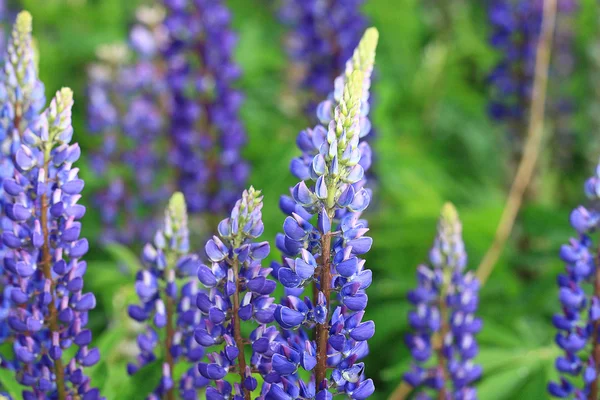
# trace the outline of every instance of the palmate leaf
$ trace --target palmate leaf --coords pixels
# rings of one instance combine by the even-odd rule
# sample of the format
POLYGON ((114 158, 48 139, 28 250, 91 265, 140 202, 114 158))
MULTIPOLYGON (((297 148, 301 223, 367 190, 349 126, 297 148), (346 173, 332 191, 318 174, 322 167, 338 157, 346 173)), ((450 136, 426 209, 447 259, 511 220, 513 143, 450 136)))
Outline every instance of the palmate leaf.
POLYGON ((547 398, 546 389, 548 371, 553 369, 554 360, 561 351, 550 341, 547 335, 547 328, 542 319, 520 318, 513 323, 513 330, 501 325, 488 318, 485 323, 484 329, 479 336, 481 348, 476 361, 482 365, 484 372, 482 380, 477 384, 478 394, 481 399, 501 400, 519 398, 547 398), (528 397, 522 397, 525 393, 529 393, 528 397))
POLYGON ((477 386, 479 398, 498 400, 521 398, 546 398, 547 367, 553 365, 553 360, 559 352, 557 348, 552 346, 535 349, 516 349, 507 351, 507 349, 482 349, 479 359, 486 373, 485 377, 477 386), (530 392, 533 397, 521 397, 525 391, 530 392))

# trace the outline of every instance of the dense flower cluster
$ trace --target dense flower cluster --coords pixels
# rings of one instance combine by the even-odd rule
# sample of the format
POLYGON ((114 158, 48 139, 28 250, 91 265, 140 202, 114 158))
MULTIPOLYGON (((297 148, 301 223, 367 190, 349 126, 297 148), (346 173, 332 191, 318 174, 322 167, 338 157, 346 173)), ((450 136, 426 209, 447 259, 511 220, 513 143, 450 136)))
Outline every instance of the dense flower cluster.
POLYGON ((99 150, 91 156, 91 166, 97 175, 105 177, 106 183, 99 189, 94 197, 104 227, 103 238, 105 242, 117 241, 123 243, 148 240, 158 224, 154 217, 158 212, 157 207, 165 201, 171 191, 163 178, 167 174, 159 170, 167 166, 168 152, 168 139, 164 133, 167 128, 166 113, 170 104, 161 52, 166 45, 167 35, 163 25, 164 9, 157 7, 140 7, 137 11, 137 22, 131 30, 129 47, 122 45, 106 45, 97 50, 100 61, 92 65, 89 70, 88 105, 88 122, 90 130, 101 138, 99 150))
POLYGON ((3 179, 4 211, 11 223, 3 226, 2 241, 6 249, 3 262, 5 271, 11 282, 10 299, 13 303, 8 316, 8 323, 13 332, 13 345, 17 363, 17 381, 30 389, 23 392, 24 399, 82 397, 89 399, 100 399, 98 390, 92 388, 82 368, 96 364, 100 356, 98 350, 88 347, 92 338, 90 330, 85 328, 88 321, 88 311, 94 308, 96 302, 93 293, 82 293, 86 263, 81 259, 88 250, 88 240, 80 238, 81 226, 80 221, 86 208, 78 204, 84 184, 78 177, 78 169, 71 166, 80 156, 79 145, 70 143, 73 133, 71 122, 72 93, 70 89, 63 89, 57 93, 50 105, 42 114, 36 115, 43 100, 43 89, 36 77, 31 44, 31 15, 23 11, 17 18, 7 59, 3 92, 7 99, 2 115, 2 124, 12 136, 11 151, 14 161, 13 175, 3 179), (65 366, 63 353, 74 345, 79 348, 65 366))
MULTIPOLYGON (((23 133, 39 116, 45 103, 44 86, 38 77, 35 62, 33 57, 32 38, 29 26, 21 26, 17 25, 12 32, 6 55, 1 56, 4 61, 0 87, 0 100, 2 107, 0 118, 0 226, 2 230, 11 228, 12 223, 4 214, 6 195, 3 188, 3 180, 14 177, 14 156, 20 144, 23 133)), ((2 297, 2 303, 0 307, 0 342, 8 337, 9 331, 6 321, 10 307, 9 288, 11 284, 9 276, 5 273, 3 263, 0 263, 2 297)), ((0 241, 0 259, 4 258, 4 246, 0 241)))
POLYGON ((248 174, 248 167, 241 157, 241 149, 247 139, 238 113, 243 99, 241 93, 231 87, 241 73, 239 66, 234 63, 232 55, 237 39, 230 27, 230 13, 222 0, 164 0, 167 11, 165 24, 170 40, 164 54, 167 65, 167 80, 172 98, 172 114, 170 118, 170 139, 173 146, 170 158, 177 172, 178 188, 184 193, 190 212, 226 213, 232 208, 245 185, 248 174))
MULTIPOLYGON (((565 273, 558 276, 559 296, 562 312, 553 316, 553 322, 558 331, 555 342, 565 353, 556 359, 555 367, 562 376, 559 382, 550 382, 548 388, 551 395, 560 398, 571 398, 584 399, 597 397, 598 393, 597 381, 598 377, 598 335, 600 320, 600 288, 598 284, 598 270, 595 257, 597 253, 597 249, 590 236, 599 227, 600 215, 594 208, 579 206, 572 211, 570 218, 570 223, 578 235, 560 248, 560 257, 565 263, 565 273), (571 379, 584 378, 579 388, 571 379), (589 283, 593 285, 592 294, 587 294, 585 290, 589 283), (591 394, 592 386, 595 386, 595 393, 591 394)), ((585 183, 585 192, 590 200, 597 201, 600 197, 600 167, 595 175, 585 183)))
POLYGON ((169 182, 185 195, 190 213, 208 212, 220 214, 230 211, 245 184, 249 170, 240 153, 246 138, 238 113, 242 100, 241 92, 233 89, 234 82, 240 75, 240 68, 231 60, 236 38, 230 27, 229 10, 219 0, 193 1, 179 1, 163 0, 163 6, 142 7, 137 10, 137 21, 130 33, 129 46, 105 46, 98 51, 101 61, 90 68, 88 119, 90 130, 102 136, 101 150, 92 158, 92 166, 99 175, 106 176, 106 183, 96 197, 105 229, 103 241, 131 242, 150 239, 147 232, 153 232, 158 224, 153 217, 159 204, 164 202, 173 188, 169 182))
POLYGON ((302 77, 300 84, 311 92, 309 100, 311 108, 332 91, 332 82, 342 70, 358 44, 362 34, 367 26, 367 22, 360 9, 365 0, 335 0, 331 1, 313 0, 300 1, 296 0, 284 0, 281 5, 279 13, 281 20, 291 29, 286 43, 289 56, 295 63, 302 77))
MULTIPOLYGON (((142 257, 146 268, 137 273, 135 287, 141 305, 130 305, 128 312, 132 319, 146 324, 146 329, 138 335, 137 341, 140 351, 135 364, 129 364, 127 370, 130 375, 135 374, 140 368, 157 359, 156 352, 157 348, 162 348, 164 360, 161 381, 157 382, 150 399, 172 399, 177 387, 173 379, 173 371, 176 363, 181 362, 197 363, 204 355, 204 350, 193 338, 195 328, 200 322, 201 316, 194 303, 199 292, 197 281, 192 277, 201 265, 197 255, 190 254, 185 199, 181 193, 174 193, 167 208, 162 229, 156 232, 153 244, 147 244, 144 248, 142 257), (160 337, 164 337, 164 342, 160 343, 160 337)), ((200 374, 197 368, 192 366, 183 375, 178 383, 179 391, 183 399, 197 399, 197 389, 204 387, 207 382, 200 374)))
POLYGON ((330 100, 320 104, 319 116, 329 125, 302 131, 298 137, 298 144, 304 155, 292 163, 292 172, 302 180, 291 191, 293 197, 283 197, 280 204, 287 217, 284 224, 284 233, 277 236, 277 246, 285 256, 283 264, 273 263, 273 274, 286 289, 286 296, 275 311, 275 319, 284 330, 281 341, 274 342, 272 360, 273 372, 262 389, 267 398, 280 399, 312 398, 331 399, 333 393, 344 394, 355 399, 365 399, 374 392, 373 381, 364 377, 364 364, 359 361, 368 353, 367 340, 374 335, 373 321, 362 321, 367 303, 366 289, 371 285, 371 271, 365 268, 365 261, 359 258, 370 249, 373 240, 365 235, 368 230, 366 221, 359 218, 370 202, 370 193, 360 184, 364 177, 364 169, 361 164, 365 147, 360 145, 360 139, 368 128, 368 95, 378 35, 377 31, 372 28, 367 30, 359 45, 346 65, 346 72, 336 80, 335 104, 330 100), (300 298, 305 290, 312 285, 312 297, 300 298), (310 377, 309 382, 304 382, 302 370, 308 371, 310 377), (318 214, 316 227, 310 221, 314 214, 318 214))
POLYGON ((497 121, 506 123, 509 131, 511 142, 514 148, 514 155, 518 160, 524 139, 533 81, 537 43, 541 28, 542 12, 542 1, 516 0, 491 0, 489 4, 488 14, 490 23, 492 27, 491 44, 499 51, 501 58, 488 77, 492 92, 489 107, 490 116, 497 121))
POLYGON ((209 291, 198 295, 197 304, 203 315, 202 325, 195 331, 195 339, 204 347, 219 346, 220 351, 208 355, 208 362, 199 363, 199 371, 205 378, 215 381, 215 385, 207 388, 206 394, 208 399, 232 398, 251 400, 251 392, 257 388, 257 380, 252 375, 253 371, 266 375, 271 371, 271 360, 270 341, 277 332, 266 326, 274 320, 273 314, 275 309, 274 300, 270 295, 275 289, 277 283, 267 278, 272 269, 261 267, 261 261, 268 256, 270 249, 269 242, 254 242, 264 230, 261 214, 263 204, 260 192, 250 187, 236 204, 229 218, 223 220, 218 227, 219 237, 215 236, 207 242, 205 249, 212 266, 201 265, 198 271, 198 278, 209 291), (242 336, 241 321, 253 321, 259 326, 246 338, 242 336), (236 371, 240 376, 239 382, 232 385, 224 379, 227 374, 236 371), (247 362, 244 347, 245 341, 251 345, 253 351, 251 359, 247 362))
POLYGON ((481 376, 482 368, 472 362, 479 350, 474 336, 482 329, 482 321, 474 315, 478 305, 479 282, 471 272, 465 272, 467 259, 462 238, 462 227, 455 209, 451 204, 446 204, 443 209, 438 227, 438 233, 429 257, 431 266, 422 265, 417 268, 418 287, 409 293, 408 299, 416 307, 409 313, 409 323, 414 331, 405 338, 414 360, 411 370, 404 375, 404 380, 415 389, 420 390, 419 399, 430 399, 426 389, 439 393, 439 398, 468 399, 477 399, 476 391, 471 384, 481 376), (430 366, 434 350, 437 354, 437 364, 430 366))

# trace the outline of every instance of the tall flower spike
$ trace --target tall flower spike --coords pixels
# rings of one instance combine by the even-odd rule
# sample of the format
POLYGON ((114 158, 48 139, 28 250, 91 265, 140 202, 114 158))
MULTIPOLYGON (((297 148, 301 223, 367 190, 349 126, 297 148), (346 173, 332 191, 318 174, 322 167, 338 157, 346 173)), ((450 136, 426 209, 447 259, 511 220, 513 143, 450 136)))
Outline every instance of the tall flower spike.
POLYGON ((417 270, 417 288, 409 293, 408 298, 415 308, 409 315, 409 323, 414 331, 405 338, 413 359, 413 367, 404 376, 404 380, 419 392, 421 397, 429 400, 431 392, 438 393, 437 398, 476 399, 476 390, 471 386, 481 375, 481 367, 472 362, 478 351, 475 335, 481 330, 482 322, 475 314, 478 303, 479 282, 471 272, 465 272, 467 259, 462 238, 462 227, 454 206, 448 203, 443 207, 438 226, 438 232, 429 256, 430 265, 420 265, 417 270))
MULTIPOLYGON (((78 168, 73 168, 73 164, 81 156, 78 144, 70 144, 73 133, 71 125, 72 91, 64 87, 56 95, 47 109, 24 130, 18 148, 14 153, 15 167, 13 177, 4 180, 5 200, 5 212, 12 224, 3 228, 2 241, 7 248, 3 264, 13 286, 9 294, 14 305, 7 320, 14 334, 13 344, 17 362, 17 381, 30 389, 23 392, 24 399, 52 398, 65 399, 81 395, 90 399, 100 399, 99 390, 91 388, 89 378, 84 375, 83 368, 96 364, 100 356, 97 349, 89 347, 92 338, 90 329, 86 329, 89 311, 95 307, 96 301, 93 293, 83 293, 83 280, 87 266, 82 257, 88 252, 88 241, 80 237, 81 225, 80 220, 85 213, 85 208, 78 204, 84 184, 78 177, 78 168), (78 348, 73 358, 66 360, 66 351, 74 345, 78 348)), ((31 16, 21 13, 17 19, 17 41, 24 41, 31 28, 31 16)), ((23 97, 22 105, 28 98, 23 97)))
POLYGON ((166 210, 162 229, 156 232, 153 244, 148 244, 144 247, 142 258, 146 269, 137 272, 135 288, 141 304, 129 306, 128 312, 131 318, 147 325, 145 331, 139 334, 137 341, 140 351, 135 364, 131 363, 127 367, 128 374, 132 375, 145 365, 157 359, 157 348, 164 358, 161 381, 151 383, 154 387, 152 398, 174 400, 178 390, 181 397, 187 399, 196 399, 198 390, 205 386, 207 382, 193 365, 184 373, 179 382, 173 380, 174 370, 177 363, 197 363, 204 355, 204 348, 197 344, 193 337, 195 327, 200 323, 200 313, 194 305, 199 292, 197 282, 193 277, 200 265, 199 257, 189 252, 189 240, 187 214, 184 196, 180 193, 174 193, 166 210))
POLYGON ((246 135, 238 114, 244 96, 232 86, 241 74, 239 66, 234 62, 232 56, 237 40, 230 27, 230 12, 222 0, 164 0, 167 13, 165 24, 170 40, 169 45, 164 54, 167 62, 167 79, 172 100, 170 139, 173 144, 170 160, 176 171, 179 190, 185 194, 190 212, 226 213, 232 208, 245 185, 248 173, 248 166, 241 157, 241 149, 246 141, 246 135))
POLYGON ((273 342, 273 371, 263 388, 263 394, 269 398, 287 399, 306 398, 331 399, 334 394, 344 394, 354 399, 365 399, 374 392, 373 382, 364 376, 364 364, 360 361, 368 352, 367 340, 375 334, 373 321, 362 321, 368 300, 365 291, 371 284, 371 272, 359 257, 370 249, 373 240, 365 235, 368 230, 366 221, 358 219, 370 202, 370 193, 362 187, 364 180, 363 158, 369 156, 360 142, 368 110, 367 104, 370 80, 378 34, 376 29, 370 28, 365 33, 353 56, 346 64, 346 71, 336 81, 336 93, 330 98, 336 100, 321 106, 328 125, 300 132, 297 143, 304 155, 292 162, 291 171, 302 180, 291 190, 292 198, 282 197, 280 206, 288 216, 284 224, 284 233, 277 236, 277 245, 284 255, 283 264, 273 263, 273 274, 286 289, 286 296, 275 311, 275 319, 284 330, 282 340, 273 342), (310 222, 314 214, 319 214, 315 226, 310 222), (310 380, 305 383, 303 369, 308 372, 310 380), (311 293, 303 293, 311 286, 311 293), (302 174, 302 166, 307 168, 302 174))
POLYGON ((214 381, 214 386, 208 387, 206 393, 207 398, 212 399, 222 398, 251 399, 251 394, 257 387, 257 380, 252 374, 256 372, 266 377, 271 372, 272 354, 270 344, 277 336, 277 331, 267 325, 274 320, 273 314, 275 309, 274 300, 270 295, 275 289, 276 285, 274 281, 267 279, 272 269, 262 267, 260 262, 268 256, 270 250, 268 242, 258 242, 254 241, 262 234, 264 227, 262 221, 261 210, 263 205, 261 193, 250 187, 237 202, 232 211, 230 217, 220 222, 218 229, 219 235, 208 241, 205 248, 211 266, 201 265, 198 271, 198 279, 210 292, 198 294, 197 305, 203 316, 201 324, 194 334, 198 343, 206 347, 219 346, 220 351, 208 355, 208 362, 203 362, 198 365, 199 372, 206 378, 214 381), (249 337, 243 337, 241 327, 242 321, 251 321, 257 326, 249 337), (239 377, 233 386, 224 379, 228 373, 236 373, 239 377), (247 361, 245 347, 246 342, 252 347, 252 357, 247 361))
POLYGON ((310 113, 318 103, 334 89, 332 83, 342 69, 361 39, 361 35, 367 27, 366 19, 360 9, 365 0, 336 0, 325 2, 318 0, 283 0, 279 12, 280 18, 290 29, 286 42, 287 51, 294 64, 294 70, 300 78, 298 84, 308 91, 307 101, 310 113))
POLYGON ((489 4, 489 20, 493 28, 492 35, 490 39, 491 44, 501 52, 501 59, 491 72, 488 78, 491 88, 491 100, 489 106, 489 114, 495 120, 506 123, 512 152, 512 162, 516 165, 519 161, 526 134, 535 64, 536 48, 541 27, 542 13, 542 1, 506 0, 492 0, 489 4))
MULTIPOLYGON (((0 109, 0 226, 5 227, 12 225, 4 214, 6 198, 2 184, 5 179, 13 178, 14 173, 13 157, 20 144, 22 136, 27 128, 39 115, 45 103, 44 90, 43 84, 39 80, 33 54, 31 31, 31 15, 26 12, 19 14, 11 35, 6 54, 2 55, 3 63, 3 69, 0 79, 0 101, 3 105, 0 109)), ((6 320, 10 306, 9 292, 8 288, 11 284, 8 276, 4 271, 3 266, 0 266, 1 277, 2 303, 0 307, 0 341, 5 340, 9 332, 6 320)), ((0 259, 2 259, 5 248, 0 242, 0 259)), ((2 4, 3 13, 5 4, 2 4)), ((4 53, 4 42, 2 48, 4 53)))
MULTIPOLYGON (((596 231, 600 222, 600 213, 593 207, 579 206, 573 210, 570 216, 570 223, 578 235, 560 248, 560 258, 565 262, 565 273, 558 276, 559 295, 562 311, 553 317, 553 323, 558 332, 554 341, 565 353, 558 357, 555 364, 558 371, 562 376, 559 382, 549 382, 548 389, 551 395, 560 398, 597 399, 599 392, 598 374, 600 363, 600 343, 598 339, 600 330, 600 277, 596 259, 597 247, 590 235, 596 231), (584 378, 582 384, 577 385, 573 380, 580 377, 584 378), (591 286, 591 294, 587 294, 586 286, 591 286)), ((600 197, 600 167, 597 167, 596 174, 585 183, 585 193, 591 202, 596 202, 600 197)))
POLYGON ((91 159, 91 165, 97 175, 105 177, 94 197, 104 229, 102 236, 104 242, 116 241, 121 243, 144 242, 149 240, 160 224, 160 209, 173 190, 167 182, 169 173, 167 173, 169 140, 165 135, 170 104, 165 74, 166 65, 161 53, 167 45, 167 35, 163 22, 166 10, 158 6, 151 7, 143 6, 137 10, 137 21, 131 30, 129 45, 122 44, 104 45, 97 50, 99 61, 89 67, 88 104, 88 122, 90 131, 98 136, 101 141, 91 159))
POLYGON ((241 156, 241 149, 247 140, 238 113, 243 95, 232 88, 241 71, 231 58, 237 39, 230 29, 230 13, 221 0, 165 0, 162 7, 141 7, 137 13, 137 22, 131 31, 129 47, 117 47, 115 52, 101 52, 103 62, 90 68, 89 109, 90 130, 103 135, 101 150, 91 161, 98 174, 109 176, 97 197, 105 229, 104 240, 109 241, 130 242, 146 237, 147 232, 153 232, 156 224, 152 217, 155 208, 175 189, 184 192, 190 214, 205 213, 208 221, 213 214, 224 214, 230 210, 244 186, 248 173, 248 166, 241 156), (175 188, 171 188, 169 182, 174 182, 175 188))
POLYGON ((2 202, 5 195, 1 186, 3 180, 12 177, 14 172, 13 158, 20 145, 23 136, 26 130, 39 116, 45 104, 44 87, 37 75, 37 69, 34 58, 34 50, 32 44, 32 18, 28 12, 22 12, 17 17, 8 46, 6 55, 2 57, 5 61, 3 71, 0 80, 0 102, 2 106, 0 110, 0 204, 4 210, 2 202))

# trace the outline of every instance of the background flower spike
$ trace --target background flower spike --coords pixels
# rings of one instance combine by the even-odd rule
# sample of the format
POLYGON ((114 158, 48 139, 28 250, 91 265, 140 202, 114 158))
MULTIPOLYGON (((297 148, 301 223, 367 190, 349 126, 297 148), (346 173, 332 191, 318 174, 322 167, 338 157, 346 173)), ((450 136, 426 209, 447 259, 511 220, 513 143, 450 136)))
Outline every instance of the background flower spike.
POLYGON ((418 393, 423 396, 430 392, 438 393, 439 398, 476 398, 477 394, 474 383, 482 374, 481 366, 474 364, 473 361, 479 350, 474 336, 482 329, 482 321, 475 316, 478 304, 479 283, 472 272, 465 272, 467 258, 462 237, 462 226, 455 208, 451 203, 446 203, 442 209, 438 224, 437 234, 429 257, 430 265, 420 265, 417 269, 417 288, 408 294, 408 300, 415 306, 408 316, 409 324, 414 331, 404 338, 414 360, 410 370, 404 374, 404 381, 418 393))
POLYGON ((180 377, 178 383, 174 381, 175 368, 179 365, 198 362, 205 354, 203 347, 194 340, 194 330, 200 319, 200 312, 195 305, 199 294, 199 286, 194 276, 201 264, 197 256, 189 251, 188 219, 185 199, 182 193, 177 192, 172 195, 165 211, 162 228, 156 232, 154 242, 146 244, 141 258, 145 269, 137 272, 136 277, 135 290, 140 303, 128 307, 129 316, 136 321, 144 323, 144 330, 138 334, 137 341, 139 352, 134 363, 127 364, 127 372, 131 375, 135 375, 139 369, 161 357, 164 361, 162 368, 162 375, 159 381, 148 383, 153 386, 152 394, 158 398, 175 399, 177 392, 183 398, 197 399, 199 389, 204 388, 208 382, 193 365, 188 367, 180 377))

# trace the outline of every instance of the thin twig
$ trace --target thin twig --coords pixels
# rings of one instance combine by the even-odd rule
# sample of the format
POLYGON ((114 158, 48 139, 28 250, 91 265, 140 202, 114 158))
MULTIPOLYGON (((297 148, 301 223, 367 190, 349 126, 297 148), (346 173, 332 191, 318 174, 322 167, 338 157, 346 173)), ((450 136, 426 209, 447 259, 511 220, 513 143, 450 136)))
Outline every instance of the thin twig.
POLYGON ((403 379, 401 382, 396 388, 390 397, 389 400, 403 400, 407 398, 410 394, 414 388, 405 381, 403 379))
POLYGON ((478 268, 477 275, 481 283, 484 284, 492 272, 503 250, 512 230, 524 197, 525 192, 531 181, 537 162, 541 147, 544 122, 544 112, 546 97, 549 64, 557 10, 557 0, 544 0, 542 30, 537 47, 535 73, 528 132, 524 152, 519 165, 492 244, 485 255, 478 268))

